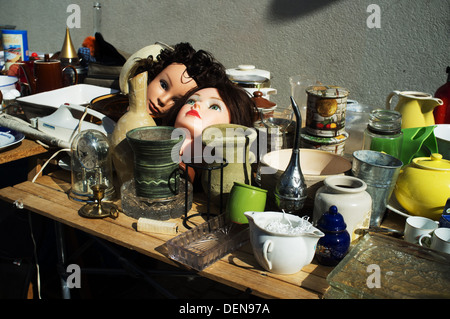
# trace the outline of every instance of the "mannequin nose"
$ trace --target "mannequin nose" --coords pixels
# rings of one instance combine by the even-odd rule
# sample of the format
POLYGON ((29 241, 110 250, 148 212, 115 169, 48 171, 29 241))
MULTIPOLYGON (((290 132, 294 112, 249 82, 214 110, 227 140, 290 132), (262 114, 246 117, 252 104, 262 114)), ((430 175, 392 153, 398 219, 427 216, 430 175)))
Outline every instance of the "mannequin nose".
POLYGON ((163 94, 165 95, 160 96, 158 99, 160 105, 162 106, 166 106, 171 103, 172 99, 171 98, 168 94, 163 94))

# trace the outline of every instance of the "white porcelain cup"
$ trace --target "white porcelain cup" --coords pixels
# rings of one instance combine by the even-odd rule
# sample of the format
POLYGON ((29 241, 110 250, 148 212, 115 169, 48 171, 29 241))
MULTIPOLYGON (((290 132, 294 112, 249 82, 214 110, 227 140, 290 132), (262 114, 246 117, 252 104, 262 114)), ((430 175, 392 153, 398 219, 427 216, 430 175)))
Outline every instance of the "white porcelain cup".
POLYGON ((425 217, 416 216, 412 216, 407 218, 404 231, 404 240, 411 243, 418 244, 419 237, 426 234, 431 234, 434 230, 438 228, 438 222, 425 217))
POLYGON ((421 246, 425 246, 430 248, 436 250, 449 254, 450 254, 450 228, 438 228, 431 234, 425 234, 420 236, 418 241, 421 246))

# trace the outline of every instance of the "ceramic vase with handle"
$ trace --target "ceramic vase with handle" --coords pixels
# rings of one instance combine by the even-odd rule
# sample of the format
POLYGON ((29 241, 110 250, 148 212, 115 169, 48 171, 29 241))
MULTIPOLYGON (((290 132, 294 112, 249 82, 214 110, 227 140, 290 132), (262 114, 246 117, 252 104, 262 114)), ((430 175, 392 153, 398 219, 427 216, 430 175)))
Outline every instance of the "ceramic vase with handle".
POLYGON ((391 101, 394 96, 398 96, 398 100, 397 104, 393 109, 402 114, 402 123, 401 128, 423 127, 436 124, 435 123, 433 112, 436 106, 444 104, 441 99, 432 97, 431 94, 413 91, 399 91, 395 90, 388 95, 386 102, 386 109, 392 109, 391 101))
POLYGON ((111 144, 113 152, 113 163, 116 171, 120 186, 124 183, 134 178, 134 170, 133 166, 134 160, 134 154, 126 138, 127 132, 135 128, 149 126, 156 126, 155 122, 147 110, 147 81, 148 75, 146 71, 137 75, 129 81, 129 109, 119 120, 116 125, 111 138, 111 144))

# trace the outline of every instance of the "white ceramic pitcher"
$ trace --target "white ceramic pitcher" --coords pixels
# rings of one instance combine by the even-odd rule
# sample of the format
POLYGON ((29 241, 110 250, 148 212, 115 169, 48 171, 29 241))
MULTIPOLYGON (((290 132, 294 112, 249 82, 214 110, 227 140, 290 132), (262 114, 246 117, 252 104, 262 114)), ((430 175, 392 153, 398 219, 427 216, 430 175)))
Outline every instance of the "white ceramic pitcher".
POLYGON ((252 246, 254 255, 258 262, 265 270, 279 274, 292 274, 300 271, 303 267, 311 262, 314 256, 317 242, 325 234, 297 215, 285 214, 281 212, 244 212, 250 224, 250 239, 252 246), (297 234, 281 233, 267 230, 267 226, 274 221, 282 221, 290 224, 295 227, 302 223, 307 226, 305 231, 297 234))

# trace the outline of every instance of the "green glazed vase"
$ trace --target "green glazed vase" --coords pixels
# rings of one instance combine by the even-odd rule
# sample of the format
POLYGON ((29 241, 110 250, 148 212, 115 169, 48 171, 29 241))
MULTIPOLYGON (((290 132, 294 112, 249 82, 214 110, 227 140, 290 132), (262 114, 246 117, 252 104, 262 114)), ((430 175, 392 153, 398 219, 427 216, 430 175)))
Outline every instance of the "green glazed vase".
POLYGON ((179 155, 182 144, 185 138, 185 135, 176 134, 172 137, 175 128, 163 126, 156 127, 140 127, 127 132, 126 137, 134 153, 134 177, 137 196, 154 199, 171 197, 178 194, 180 178, 179 169, 179 155))

